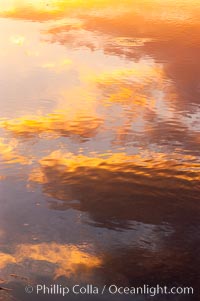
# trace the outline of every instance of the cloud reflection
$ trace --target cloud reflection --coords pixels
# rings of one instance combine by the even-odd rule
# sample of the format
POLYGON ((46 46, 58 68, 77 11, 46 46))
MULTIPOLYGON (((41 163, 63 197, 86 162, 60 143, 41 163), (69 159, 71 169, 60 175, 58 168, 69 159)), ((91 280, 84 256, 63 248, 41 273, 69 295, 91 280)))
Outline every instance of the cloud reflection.
POLYGON ((164 222, 178 222, 177 211, 181 211, 180 216, 187 214, 187 210, 194 210, 190 207, 192 203, 197 209, 198 205, 197 202, 199 191, 199 173, 200 165, 196 162, 196 158, 191 156, 167 156, 163 154, 155 153, 152 155, 142 155, 128 156, 124 154, 96 155, 94 154, 89 157, 82 155, 76 156, 70 153, 66 154, 58 151, 40 160, 40 167, 33 170, 29 180, 41 184, 43 188, 43 192, 55 200, 49 200, 49 204, 50 208, 60 210, 66 210, 70 208, 88 212, 97 225, 110 228, 124 227, 128 227, 131 220, 147 223, 156 224, 164 222), (174 201, 176 198, 176 206, 174 201))
POLYGON ((69 119, 64 113, 53 113, 46 116, 34 117, 24 116, 20 118, 12 120, 8 120, 1 123, 1 126, 8 131, 14 134, 13 135, 17 137, 30 138, 38 137, 49 138, 65 137, 78 136, 82 138, 89 138, 95 136, 99 128, 102 123, 102 119, 95 117, 91 117, 83 115, 76 115, 73 119, 69 119))
POLYGON ((177 105, 181 109, 189 108, 188 99, 195 103, 199 103, 199 85, 198 81, 199 75, 199 64, 198 56, 200 49, 200 41, 199 37, 200 23, 197 16, 200 11, 200 7, 196 0, 191 2, 185 1, 181 6, 181 10, 178 2, 171 4, 169 0, 165 5, 162 2, 154 1, 143 3, 136 2, 131 4, 125 1, 122 5, 129 10, 122 10, 120 14, 101 15, 101 10, 98 10, 98 14, 92 13, 83 13, 80 17, 82 25, 77 28, 73 26, 63 25, 54 26, 46 32, 50 35, 49 42, 58 42, 69 47, 79 48, 84 46, 90 48, 92 51, 101 49, 107 54, 138 61, 140 58, 149 57, 153 58, 157 62, 163 64, 164 70, 167 78, 172 81, 175 86, 178 100, 177 105), (180 102, 181 98, 186 101, 180 102))
MULTIPOLYGON (((17 138, 42 138, 41 140, 64 137, 78 137, 81 141, 96 137, 104 121, 108 131, 99 140, 95 139, 78 155, 58 151, 52 152, 51 145, 42 145, 42 150, 49 151, 51 154, 39 160, 39 167, 33 169, 27 185, 40 186, 51 210, 41 209, 42 214, 47 211, 48 218, 58 210, 74 209, 77 213, 84 212, 85 221, 90 225, 105 228, 107 238, 110 229, 131 232, 134 222, 155 227, 155 236, 162 238, 155 241, 156 247, 152 250, 153 239, 151 234, 144 244, 151 247, 142 248, 142 244, 124 246, 116 242, 117 248, 105 252, 101 258, 92 254, 81 246, 50 243, 18 245, 13 253, 0 252, 0 268, 6 269, 11 265, 25 264, 28 260, 36 264, 37 274, 41 276, 41 267, 46 263, 52 265, 52 273, 46 272, 56 278, 78 276, 82 270, 84 276, 92 270, 101 267, 103 279, 130 282, 137 280, 143 282, 158 281, 158 274, 161 281, 176 282, 182 283, 187 277, 194 282, 199 272, 192 258, 199 258, 199 197, 200 193, 199 130, 199 90, 200 65, 199 61, 200 43, 199 1, 163 1, 159 0, 143 1, 115 1, 99 0, 87 1, 80 0, 64 1, 26 1, 18 0, 9 2, 0 14, 1 17, 38 22, 49 21, 44 24, 39 24, 39 37, 46 41, 44 55, 36 65, 34 78, 38 83, 42 77, 51 81, 44 85, 63 98, 53 113, 40 116, 30 116, 26 115, 1 122, 1 127, 17 138), (169 225, 171 230, 167 237, 156 225, 169 225), (104 154, 91 153, 91 148, 100 150, 112 148, 112 152, 104 154), (128 141, 127 153, 116 153, 116 146, 127 146, 128 141), (73 58, 73 71, 66 75, 64 71, 73 58), (102 119, 97 116, 97 110, 105 115, 102 119), (58 55, 70 58, 63 61, 58 55), (59 83, 54 85, 55 74, 59 83), (55 50, 51 43, 57 43, 55 50), (75 82, 72 73, 76 73, 75 82)), ((17 151, 19 140, 12 140, 8 143, 0 139, 0 153, 5 162, 26 164, 30 161, 17 151)), ((30 36, 33 40, 34 48, 25 54, 37 58, 43 47, 35 42, 38 32, 33 34, 30 29, 30 36)), ((21 31, 19 35, 9 35, 13 44, 22 45, 24 41, 21 31)), ((22 91, 28 82, 34 88, 32 76, 24 83, 24 75, 21 75, 22 91)), ((77 219, 72 216, 65 224, 70 227, 70 223, 74 223, 78 230, 77 219)), ((51 241, 54 236, 44 231, 44 237, 51 241)), ((19 231, 17 239, 23 239, 23 234, 19 231)), ((56 224, 54 230, 59 232, 61 227, 56 224)), ((31 149, 32 152, 40 151, 40 147, 31 149)), ((34 223, 38 226, 37 218, 33 216, 34 223)), ((27 98, 33 91, 28 88, 27 98)), ((98 245, 104 245, 98 237, 98 245)), ((97 229, 91 228, 92 236, 97 229)), ((28 261, 25 270, 31 267, 28 261)), ((20 219, 20 215, 16 214, 16 220, 20 219)), ((19 26, 29 24, 20 22, 19 26)), ((45 99, 49 97, 45 91, 45 99)))
MULTIPOLYGON (((21 155, 17 152, 17 148, 18 144, 17 140, 13 139, 11 139, 9 143, 4 143, 6 142, 2 139, 0 139, 0 150, 1 160, 7 164, 14 164, 18 163, 23 165, 30 164, 31 164, 31 159, 25 156, 21 155)), ((2 177, 3 179, 3 176, 2 177)))
POLYGON ((56 279, 62 276, 68 277, 78 277, 81 270, 84 274, 86 278, 92 268, 96 268, 101 266, 101 259, 85 251, 83 247, 72 245, 63 245, 55 243, 42 243, 33 245, 29 244, 25 244, 17 245, 16 250, 14 254, 0 253, 0 267, 3 271, 8 265, 17 264, 25 264, 26 261, 29 260, 38 264, 38 274, 42 274, 41 265, 45 262, 47 262, 54 265, 53 279, 56 279))

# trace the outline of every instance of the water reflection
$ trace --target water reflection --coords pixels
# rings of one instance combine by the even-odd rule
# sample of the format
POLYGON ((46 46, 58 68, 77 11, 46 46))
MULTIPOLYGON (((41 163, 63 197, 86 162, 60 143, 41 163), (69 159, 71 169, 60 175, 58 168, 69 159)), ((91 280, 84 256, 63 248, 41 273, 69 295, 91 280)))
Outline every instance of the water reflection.
POLYGON ((0 141, 0 147, 1 163, 9 164, 13 164, 18 163, 23 165, 30 164, 31 164, 31 158, 27 158, 27 156, 20 155, 16 150, 18 143, 16 139, 10 140, 7 144, 2 138, 0 141))
MULTIPOLYGON (((98 258, 81 250, 81 245, 80 247, 71 245, 60 245, 55 243, 49 244, 45 243, 37 245, 38 244, 30 245, 18 245, 14 254, 0 253, 1 258, 0 267, 3 271, 8 265, 17 264, 26 265, 32 261, 36 263, 35 271, 38 275, 42 275, 41 272, 41 263, 46 262, 53 265, 50 268, 54 280, 62 276, 69 278, 73 276, 80 275, 81 269, 83 273, 85 278, 90 269, 100 266, 101 260, 98 258)), ((44 275, 46 270, 43 270, 44 275)), ((50 272, 50 271, 47 271, 47 275, 50 272)), ((85 247, 83 245, 82 249, 85 247)))
POLYGON ((45 133, 47 138, 55 138, 64 136, 65 137, 69 137, 75 135, 79 136, 82 138, 89 138, 95 135, 96 132, 101 124, 101 119, 91 117, 83 116, 76 116, 76 120, 71 120, 67 119, 65 115, 60 113, 48 114, 50 115, 31 119, 31 118, 25 116, 21 118, 14 120, 9 120, 2 123, 2 127, 11 132, 12 132, 15 137, 31 138, 38 137, 45 137, 45 133))
POLYGON ((100 157, 73 156, 73 154, 63 154, 59 152, 55 152, 40 161, 41 167, 34 170, 30 177, 30 180, 43 184, 43 192, 57 200, 61 200, 65 202, 53 201, 49 202, 52 209, 65 210, 71 208, 89 212, 90 216, 94 219, 98 226, 111 227, 126 227, 132 219, 143 223, 158 224, 164 222, 176 223, 182 221, 183 223, 191 209, 194 221, 198 216, 194 211, 199 209, 197 201, 199 197, 199 185, 198 187, 200 165, 196 163, 194 157, 168 158, 162 154, 155 154, 151 157, 133 156, 127 156, 123 154, 114 154, 106 158, 100 157), (180 213, 178 218, 177 209, 180 213))
MULTIPOLYGON (((200 139, 199 83, 200 73, 199 58, 200 6, 198 0, 186 1, 135 0, 117 1, 51 0, 47 1, 1 0, 0 24, 4 29, 0 34, 3 46, 0 51, 0 60, 2 68, 1 87, 0 150, 2 169, 0 175, 1 194, 0 233, 1 244, 0 261, 3 285, 14 290, 1 296, 6 300, 26 300, 22 281, 49 283, 53 281, 85 282, 89 279, 97 284, 117 283, 125 285, 136 284, 190 285, 199 288, 198 255, 199 251, 200 139)), ((172 300, 197 300, 195 296, 175 296, 172 300)), ((138 301, 148 300, 143 295, 138 301)), ((166 300, 158 296, 156 300, 166 300)))
POLYGON ((198 15, 200 8, 199 3, 196 1, 179 3, 178 1, 172 5, 156 1, 156 6, 147 1, 132 3, 125 1, 124 6, 127 10, 121 12, 117 11, 105 16, 86 13, 81 16, 82 26, 77 28, 73 26, 63 25, 54 27, 47 32, 51 35, 50 42, 58 42, 67 46, 73 45, 75 47, 87 46, 92 50, 103 49, 106 54, 113 54, 124 57, 130 60, 139 60, 141 57, 148 56, 163 64, 164 70, 167 76, 175 85, 178 102, 177 104, 182 110, 191 109, 187 100, 199 104, 199 86, 198 79, 200 75, 199 72, 198 55, 200 48, 199 32, 200 26, 198 15), (86 39, 82 39, 83 34, 86 39), (95 38, 92 34, 95 33, 95 38))

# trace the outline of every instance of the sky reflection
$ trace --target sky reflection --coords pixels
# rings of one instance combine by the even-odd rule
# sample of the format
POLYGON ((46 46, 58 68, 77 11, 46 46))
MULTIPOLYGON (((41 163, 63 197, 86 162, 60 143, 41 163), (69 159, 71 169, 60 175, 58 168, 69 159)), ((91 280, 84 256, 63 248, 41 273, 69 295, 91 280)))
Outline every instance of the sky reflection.
MULTIPOLYGON (((118 1, 96 0, 50 0, 46 1, 0 0, 1 45, 0 54, 1 73, 0 82, 1 95, 0 108, 0 161, 1 165, 0 180, 1 189, 0 236, 1 241, 0 262, 2 285, 14 290, 1 296, 6 300, 25 301, 22 284, 28 281, 40 281, 51 283, 54 279, 83 282, 89 279, 99 284, 116 282, 124 285, 150 283, 189 285, 199 288, 199 250, 200 140, 200 65, 199 61, 200 45, 200 5, 198 0, 167 1, 155 0, 118 1)), ((159 295, 156 301, 162 301, 159 295)))

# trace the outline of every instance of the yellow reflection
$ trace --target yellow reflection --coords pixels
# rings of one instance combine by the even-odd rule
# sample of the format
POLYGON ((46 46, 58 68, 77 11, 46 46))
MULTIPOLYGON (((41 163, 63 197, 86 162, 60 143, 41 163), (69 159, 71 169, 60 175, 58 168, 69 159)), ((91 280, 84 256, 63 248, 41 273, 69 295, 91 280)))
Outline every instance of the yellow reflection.
MULTIPOLYGON (((7 265, 12 264, 22 264, 25 260, 29 259, 40 262, 45 261, 51 263, 55 265, 54 270, 54 275, 53 275, 55 279, 61 276, 69 277, 76 274, 77 270, 82 267, 87 270, 101 266, 101 259, 81 249, 77 246, 73 245, 65 245, 53 243, 42 243, 37 245, 24 244, 17 246, 16 252, 12 255, 4 253, 0 253, 0 269, 6 268, 7 265)), ((41 270, 41 263, 39 267, 41 270)))
MULTIPOLYGON (((93 170, 95 176, 95 170, 107 170, 111 172, 116 172, 118 171, 127 178, 131 175, 129 173, 145 175, 152 178, 158 175, 162 177, 173 177, 187 180, 188 181, 199 180, 200 178, 199 172, 200 168, 200 164, 195 161, 196 157, 185 155, 185 156, 176 154, 172 155, 168 155, 161 153, 144 153, 140 155, 126 155, 125 153, 103 154, 92 153, 90 157, 82 155, 75 155, 71 153, 63 153, 61 150, 53 152, 48 156, 40 160, 41 169, 35 169, 31 175, 30 180, 42 183, 48 182, 48 178, 45 173, 45 167, 52 167, 59 170, 61 166, 66 167, 61 170, 67 173, 77 173, 79 176, 82 172, 90 176, 89 169, 93 170)), ((77 178, 78 182, 79 178, 77 178)))
POLYGON ((47 2, 48 1, 33 0, 35 1, 17 0, 10 0, 6 5, 4 1, 4 3, 0 4, 1 10, 2 10, 0 14, 1 16, 18 18, 36 20, 47 20, 52 17, 53 18, 59 16, 60 14, 62 15, 61 11, 62 5, 60 1, 55 1, 51 0, 47 2))
POLYGON ((10 131, 17 136, 30 137, 38 136, 44 133, 48 133, 48 137, 54 137, 77 135, 84 138, 88 138, 93 136, 96 132, 99 127, 102 123, 101 119, 95 117, 91 117, 86 115, 78 114, 71 119, 69 119, 67 115, 60 113, 48 114, 50 115, 36 117, 26 116, 17 119, 5 121, 1 123, 1 126, 7 130, 10 131))
POLYGON ((17 36, 12 36, 11 35, 10 40, 12 43, 20 46, 23 45, 24 41, 25 41, 25 37, 23 36, 21 36, 17 35, 19 36, 15 35, 17 36))
POLYGON ((97 76, 93 80, 98 83, 105 82, 115 82, 116 80, 127 79, 133 79, 141 81, 147 78, 151 78, 151 77, 160 79, 164 76, 164 72, 162 66, 158 64, 151 64, 147 61, 140 61, 140 63, 139 64, 135 64, 134 67, 130 68, 126 68, 118 69, 108 72, 106 72, 102 73, 97 76))
POLYGON ((166 10, 171 12, 172 16, 175 18, 187 18, 186 9, 199 5, 199 0, 181 0, 183 1, 175 0, 177 1, 168 0, 164 2, 161 0, 137 0, 133 1, 129 0, 120 0, 117 2, 114 0, 106 1, 108 0, 87 0, 89 1, 81 0, 47 0, 49 1, 41 0, 32 0, 28 1, 24 0, 1 0, 0 6, 3 15, 11 17, 32 18, 32 19, 45 20, 51 17, 61 17, 65 11, 65 13, 75 9, 86 9, 84 10, 93 9, 108 9, 111 14, 119 13, 118 8, 121 7, 121 11, 125 10, 129 11, 132 9, 139 9, 142 5, 143 11, 141 12, 158 11, 157 16, 162 17, 166 16, 166 10), (180 8, 184 9, 185 14, 182 12, 180 12, 180 8), (29 9, 29 13, 26 12, 27 7, 29 9), (113 10, 113 5, 115 5, 115 10, 113 10))

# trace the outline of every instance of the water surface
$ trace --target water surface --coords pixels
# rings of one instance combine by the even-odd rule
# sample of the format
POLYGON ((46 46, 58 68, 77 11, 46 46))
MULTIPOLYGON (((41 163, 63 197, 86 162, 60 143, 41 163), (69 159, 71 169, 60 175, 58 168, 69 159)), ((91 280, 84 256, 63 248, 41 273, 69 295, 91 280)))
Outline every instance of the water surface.
MULTIPOLYGON (((198 300, 199 279, 200 221, 200 65, 200 2, 195 0, 162 1, 158 0, 114 1, 51 0, 47 1, 0 0, 1 47, 0 52, 1 75, 0 80, 0 186, 1 197, 0 202, 0 285, 12 291, 0 291, 3 300, 49 300, 47 296, 25 295, 24 290, 25 284, 77 283, 101 285, 114 283, 125 286, 148 284, 153 285, 194 286, 195 296, 158 296, 154 300, 198 300)), ((90 300, 133 300, 127 296, 119 297, 98 297, 92 296, 90 300)), ((149 300, 147 296, 139 296, 134 300, 143 301, 149 300)), ((89 296, 81 296, 81 300, 89 300, 89 296)))

